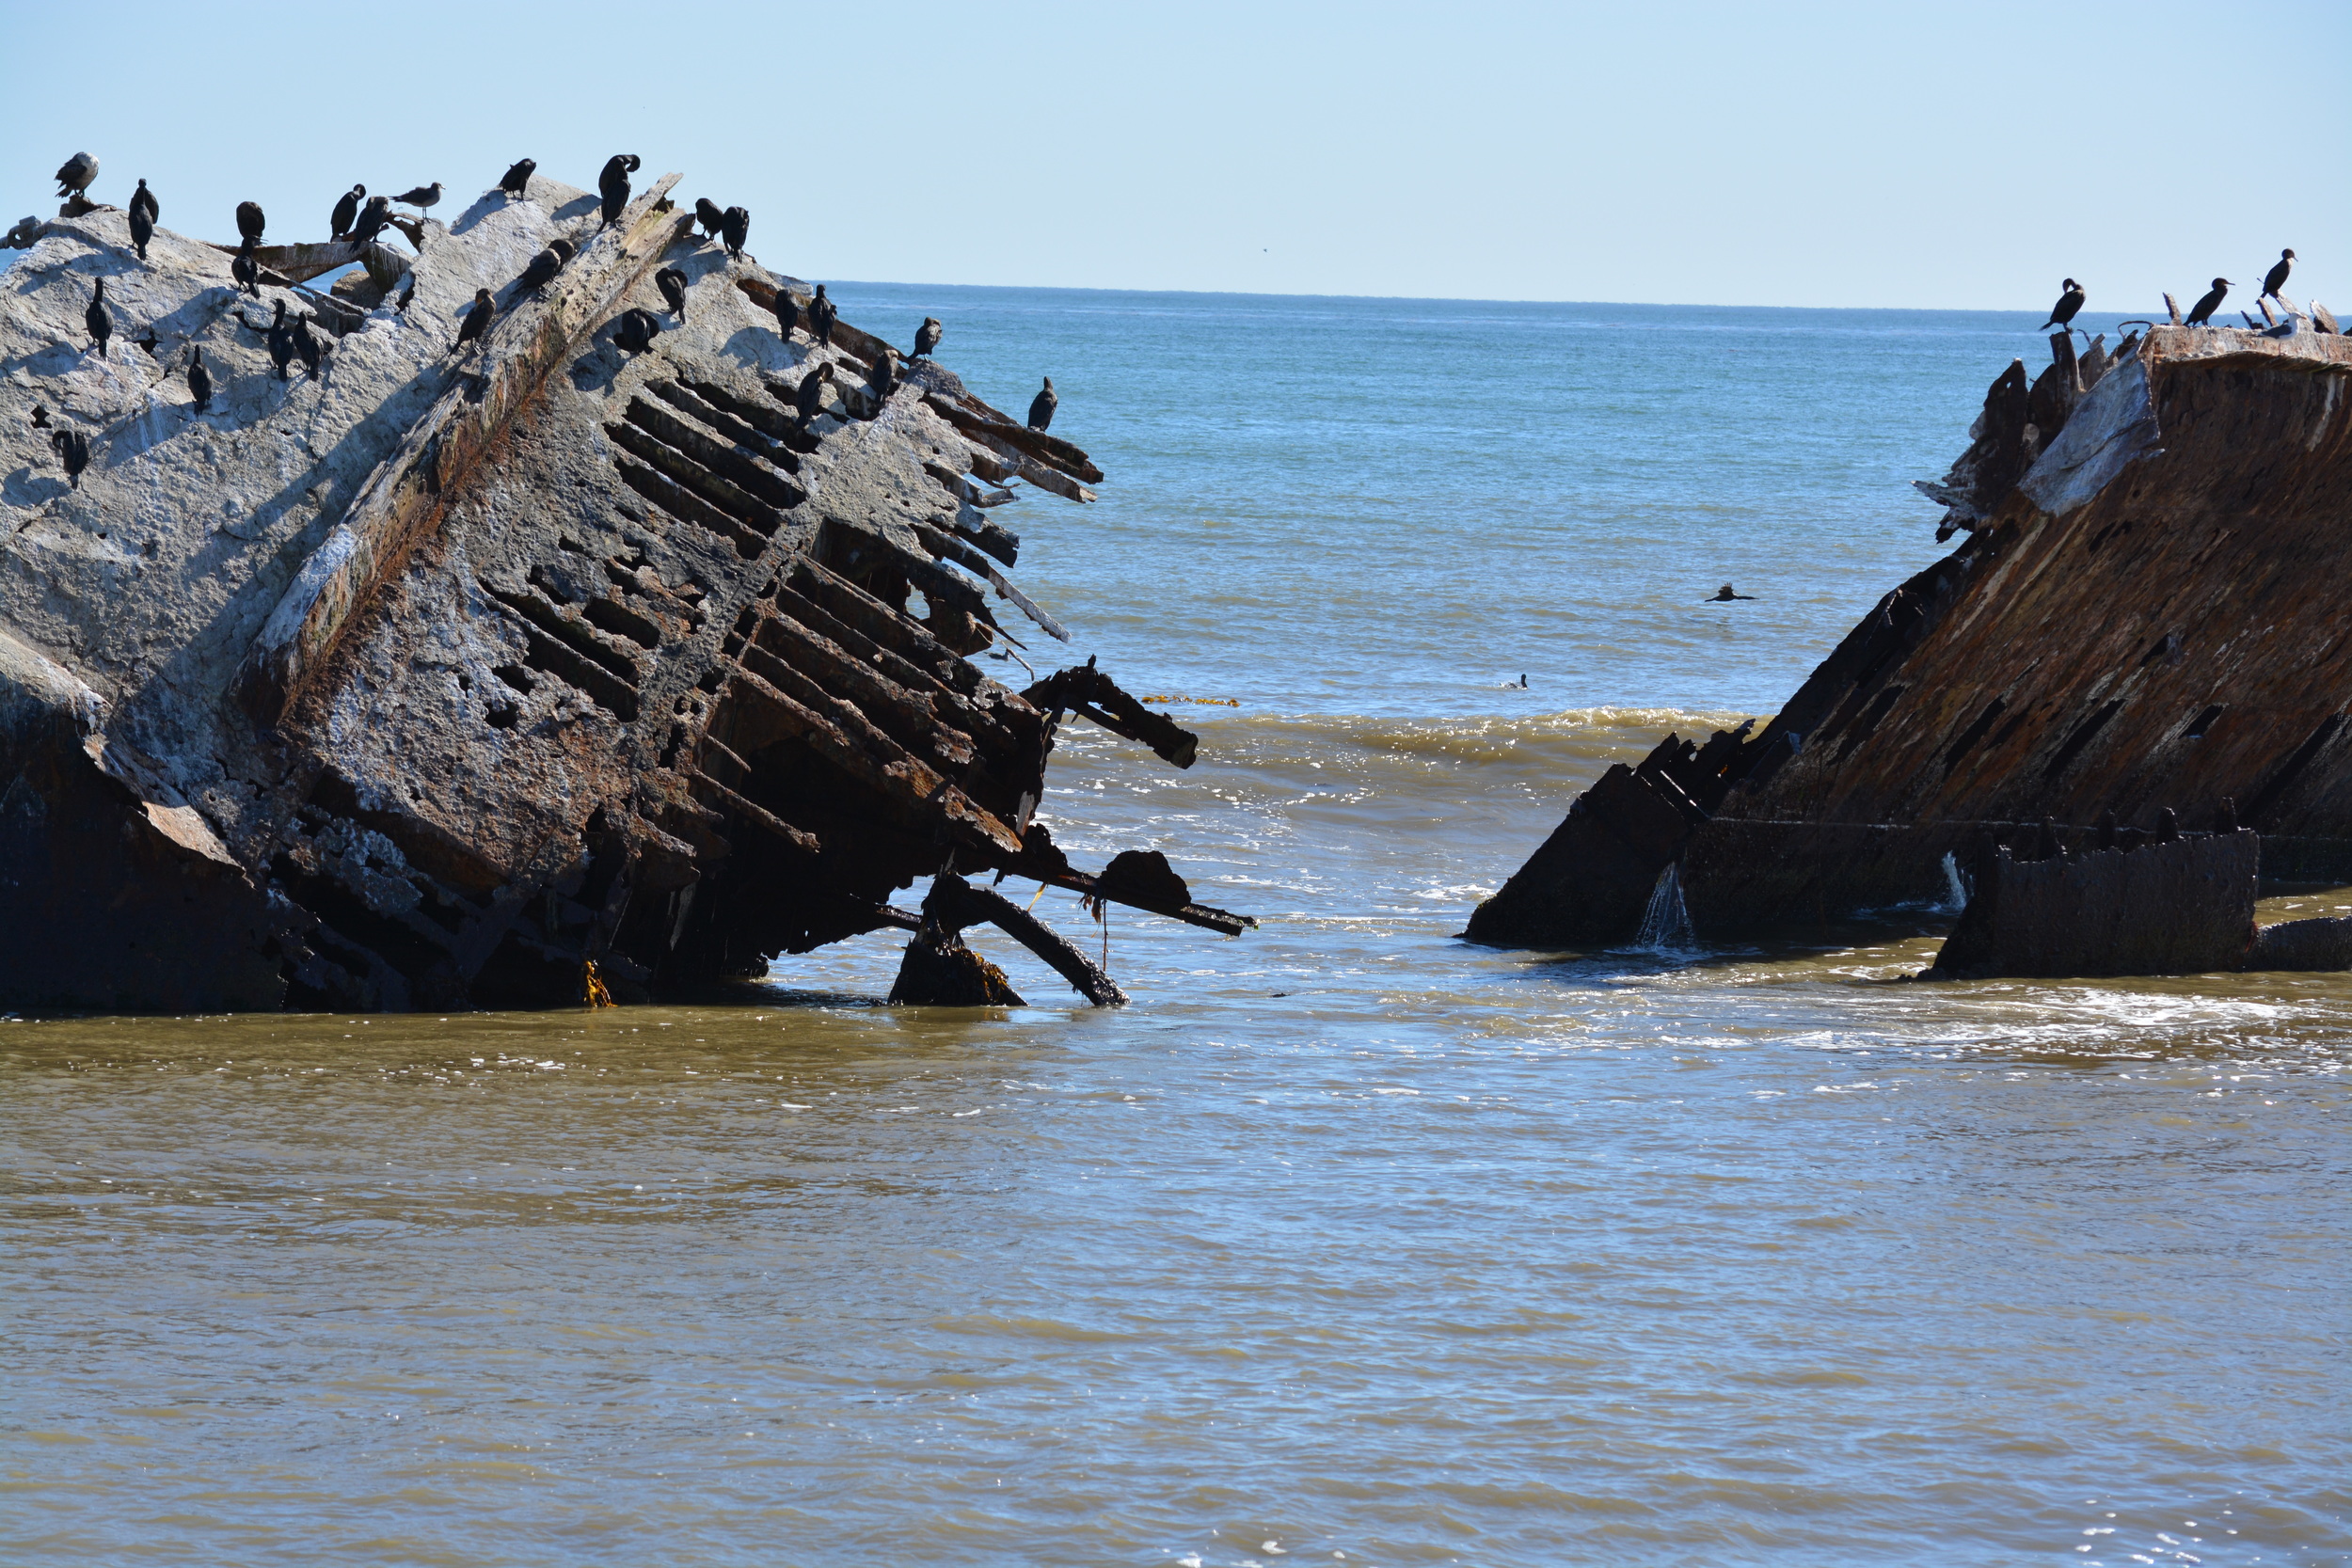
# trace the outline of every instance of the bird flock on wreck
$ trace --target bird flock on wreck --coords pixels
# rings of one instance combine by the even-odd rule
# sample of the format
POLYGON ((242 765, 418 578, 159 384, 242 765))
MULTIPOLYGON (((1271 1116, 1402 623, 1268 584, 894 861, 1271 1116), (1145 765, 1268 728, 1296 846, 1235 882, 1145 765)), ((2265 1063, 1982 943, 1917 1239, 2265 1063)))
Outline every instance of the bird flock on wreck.
MULTIPOLYGON (((2296 309, 2283 293, 2297 258, 2294 248, 2282 248, 2278 261, 2269 267, 2255 303, 2269 316, 2267 301, 2274 300, 2291 312, 2296 309)), ((2056 327, 2073 331, 2072 322, 2087 303, 2087 289, 2071 277, 2062 279, 2061 293, 2039 331, 2056 327)), ((2209 326, 2234 282, 2217 276, 2184 318, 2174 314, 2176 324, 2187 326, 2209 326)), ((2323 304, 2312 303, 2312 321, 2318 332, 2332 334, 2339 332, 2338 324, 2323 304)), ((2248 329, 2275 332, 2284 329, 2266 319, 2258 323, 2250 312, 2239 311, 2248 329)), ((2172 305, 2171 295, 2167 294, 2167 305, 2172 305)))
MULTIPOLYGON (((393 197, 373 194, 358 182, 335 201, 330 217, 331 243, 373 245, 387 228, 397 228, 421 247, 426 218, 447 191, 437 180, 393 197), (416 217, 404 220, 394 210, 412 208, 416 217)), ((313 379, 320 375, 333 341, 311 312, 290 313, 282 296, 263 335, 278 378, 285 381, 297 359, 313 379)), ((772 300, 779 336, 788 344, 798 332, 829 348, 839 318, 837 307, 820 282, 806 301, 788 289, 776 288, 772 300)), ((260 255, 268 222, 261 204, 246 199, 233 210, 241 244, 230 261, 232 286, 258 300, 265 273, 260 255)), ((743 255, 752 215, 741 206, 722 207, 703 197, 693 208, 704 243, 718 240, 731 258, 743 255)), ((608 159, 597 180, 603 228, 615 225, 631 198, 631 177, 643 166, 639 155, 623 153, 608 159)), ((90 461, 90 442, 82 431, 52 423, 47 408, 36 405, 29 422, 44 432, 73 488, 90 461)), ((560 236, 536 254, 519 275, 515 303, 540 293, 577 255, 578 245, 560 236)), ((102 210, 87 194, 99 174, 99 159, 83 150, 56 169, 57 193, 73 214, 102 210)), ((133 252, 143 265, 160 215, 160 202, 143 177, 127 204, 133 252)), ((660 316, 641 307, 620 313, 612 341, 630 355, 646 353, 664 327, 660 316)), ((492 291, 484 287, 461 314, 451 352, 461 353, 486 334, 501 310, 492 291)), ((90 350, 104 359, 115 326, 103 277, 98 277, 85 317, 90 350)), ((803 427, 823 411, 834 369, 826 361, 802 377, 795 410, 803 427)), ((192 344, 183 371, 196 416, 208 412, 216 385, 199 346, 192 344)), ((674 322, 685 321, 688 277, 675 266, 663 266, 653 279, 674 322)), ((525 201, 537 161, 526 157, 512 164, 492 188, 514 201, 525 201)), ((899 379, 899 355, 885 344, 867 380, 872 394, 885 402, 899 379)), ((1027 412, 1029 428, 1048 430, 1059 401, 1048 376, 1027 412)), ((940 319, 926 316, 917 331, 911 360, 932 356, 945 332, 940 319)), ((40 222, 27 217, 0 243, 27 247, 40 237, 40 222)), ((414 274, 395 302, 395 312, 405 315, 414 297, 414 274)))

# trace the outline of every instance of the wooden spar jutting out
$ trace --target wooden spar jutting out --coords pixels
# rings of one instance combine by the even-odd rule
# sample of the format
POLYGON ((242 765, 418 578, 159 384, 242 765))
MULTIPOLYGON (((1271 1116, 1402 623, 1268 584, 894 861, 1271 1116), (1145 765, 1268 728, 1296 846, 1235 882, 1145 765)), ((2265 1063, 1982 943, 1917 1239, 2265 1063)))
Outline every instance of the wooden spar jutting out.
POLYGON ((933 361, 908 363, 886 398, 874 390, 882 340, 841 322, 827 346, 777 334, 774 277, 693 234, 663 177, 605 227, 595 198, 546 180, 414 228, 415 258, 332 244, 267 248, 260 301, 231 288, 226 249, 158 230, 141 264, 120 213, 93 208, 43 226, 0 306, 0 351, 21 365, 0 420, 8 480, 0 548, 1 1006, 400 1008, 577 1004, 590 962, 621 1001, 681 994, 863 930, 912 931, 901 1001, 999 1001, 959 933, 979 920, 999 925, 1102 1006, 1125 997, 1074 945, 968 874, 1012 874, 1231 934, 1253 922, 1200 904, 1159 855, 1122 853, 1099 873, 1073 866, 1035 816, 1057 723, 1075 714, 1188 767, 1198 741, 1087 663, 1012 690, 972 661, 1007 640, 1001 608, 1066 641, 1063 626, 1009 580, 1020 538, 995 520, 1013 482, 1084 502, 1104 475, 1081 450, 990 407, 933 361), (262 331, 278 298, 333 336, 320 371, 278 375, 262 331), (87 351, 78 325, 100 276, 119 325, 111 356, 87 351), (32 415, 87 436, 89 467, 71 485, 32 415), (501 309, 488 334, 453 353, 456 320, 485 286, 501 309), (532 256, 560 235, 579 250, 538 293, 517 281, 532 256), (614 342, 617 319, 648 309, 664 330, 639 355, 614 342), (803 422, 794 405, 802 376, 833 366, 824 411, 803 422), (217 387, 209 412, 192 407, 184 375, 198 347, 217 387), (650 281, 665 264, 689 276, 686 309, 674 316, 650 281), (324 295, 296 286, 358 260, 369 263, 324 295), (936 878, 921 912, 893 907, 893 890, 936 878))

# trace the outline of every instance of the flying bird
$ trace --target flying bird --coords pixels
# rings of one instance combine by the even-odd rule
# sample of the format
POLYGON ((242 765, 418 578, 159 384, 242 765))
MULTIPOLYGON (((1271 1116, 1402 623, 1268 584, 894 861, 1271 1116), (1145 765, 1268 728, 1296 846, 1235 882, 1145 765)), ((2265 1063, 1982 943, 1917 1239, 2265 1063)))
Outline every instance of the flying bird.
POLYGON ((158 220, 160 215, 159 205, 146 180, 138 179, 135 192, 129 200, 129 210, 135 214, 144 211, 151 224, 158 220))
POLYGON ((260 267, 255 254, 256 241, 246 238, 230 264, 232 278, 237 287, 258 298, 260 267))
POLYGON ((128 217, 130 231, 135 252, 140 261, 148 261, 147 248, 154 231, 154 221, 146 209, 135 202, 130 208, 128 217))
POLYGON ((2212 316, 2221 304, 2231 285, 2231 280, 2217 277, 2210 291, 2199 300, 2186 318, 2185 325, 2209 325, 2212 316))
POLYGON ((664 266, 655 274, 655 281, 672 313, 682 322, 687 295, 688 277, 682 270, 674 266, 664 266))
POLYGON ((827 360, 803 375, 796 389, 795 405, 800 423, 804 427, 824 409, 826 401, 825 388, 833 374, 833 365, 827 360))
POLYGON ((330 221, 331 238, 339 241, 351 233, 362 202, 368 195, 364 182, 356 184, 339 199, 333 209, 330 221))
POLYGON ((2063 280, 2061 294, 2050 311, 2050 318, 2039 330, 2044 330, 2053 325, 2067 327, 2086 303, 2087 293, 2081 285, 2069 277, 2063 280))
POLYGON ((1042 432, 1048 429, 1058 405, 1058 399, 1050 376, 1043 378, 1042 389, 1034 398, 1027 416, 1028 428, 1042 432))
POLYGON ((76 153, 56 171, 55 177, 58 182, 58 197, 65 198, 83 196, 99 172, 99 161, 89 153, 82 151, 76 153))
POLYGON ((266 332, 268 352, 281 382, 289 379, 288 369, 294 356, 294 336, 286 322, 286 304, 281 296, 275 303, 275 311, 272 322, 266 332))
POLYGON ((262 241, 265 229, 265 215, 261 206, 253 200, 239 202, 235 210, 235 218, 241 237, 257 245, 262 241))
POLYGON ((350 238, 357 243, 363 244, 372 243, 391 221, 390 198, 379 195, 370 197, 355 221, 350 232, 350 238))
POLYGON ((787 289, 780 287, 774 293, 772 308, 777 319, 780 337, 788 345, 794 332, 801 323, 802 310, 798 297, 787 289))
POLYGON ((317 379, 327 345, 312 329, 312 317, 306 313, 295 321, 293 330, 293 342, 296 353, 305 364, 308 374, 313 379, 317 379))
POLYGON ((747 208, 733 206, 726 209, 723 214, 723 237, 725 247, 731 255, 740 256, 747 237, 750 216, 747 208))
POLYGON ((489 289, 478 289, 472 305, 466 313, 462 320, 455 346, 462 349, 465 344, 482 336, 487 330, 496 313, 495 302, 489 289))
POLYGON ((2280 261, 2271 267, 2266 275, 2262 292, 2258 298, 2266 297, 2277 298, 2285 303, 2280 292, 2288 281, 2296 257, 2295 250, 2288 248, 2281 251, 2280 261))
POLYGON ((613 339, 617 345, 633 355, 647 352, 662 329, 659 319, 643 308, 634 308, 622 314, 613 339))
POLYGON ((939 319, 926 317, 916 334, 913 358, 924 358, 932 355, 945 333, 943 325, 939 319))
POLYGON ((600 173, 598 186, 602 200, 603 226, 608 227, 615 223, 629 200, 630 193, 629 175, 641 167, 641 159, 635 154, 620 154, 610 159, 600 173))
POLYGON ((814 297, 807 309, 809 328, 820 344, 830 348, 834 327, 838 319, 837 309, 828 297, 825 284, 819 283, 815 286, 814 297))
POLYGON ((102 359, 105 357, 108 341, 113 330, 110 317, 104 303, 104 277, 95 278, 93 296, 85 315, 86 325, 102 359))
POLYGON ((695 221, 703 229, 705 240, 717 237, 724 227, 724 214, 709 198, 698 198, 695 204, 695 221))
POLYGON ((442 183, 437 181, 428 186, 418 186, 393 198, 395 204, 408 205, 418 209, 421 217, 432 205, 437 204, 441 199, 444 188, 442 183))
POLYGON ((88 466, 90 451, 87 437, 77 430, 61 428, 52 431, 50 441, 60 459, 73 488, 78 490, 80 475, 88 466))
POLYGON ((196 411, 199 414, 208 411, 213 390, 213 379, 203 361, 200 344, 192 347, 186 377, 196 411))
POLYGON ((499 188, 512 198, 519 198, 525 196, 529 182, 537 166, 534 159, 524 158, 511 166, 499 182, 499 188))

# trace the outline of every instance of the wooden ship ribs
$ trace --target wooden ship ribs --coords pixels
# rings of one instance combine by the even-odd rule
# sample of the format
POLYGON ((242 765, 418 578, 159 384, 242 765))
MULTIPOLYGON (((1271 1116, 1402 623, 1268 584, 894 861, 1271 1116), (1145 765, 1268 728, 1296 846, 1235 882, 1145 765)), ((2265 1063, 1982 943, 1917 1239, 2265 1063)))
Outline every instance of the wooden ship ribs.
POLYGON ((2044 855, 2148 840, 2167 823, 2199 831, 2258 830, 2263 875, 2277 880, 2352 882, 2352 346, 2323 308, 2290 308, 2266 329, 2157 325, 2108 356, 2098 340, 2080 356, 2063 334, 2038 377, 2017 362, 1994 381, 1969 447, 1945 480, 1918 486, 1947 508, 1940 536, 1964 532, 1959 547, 1883 597, 1771 721, 1693 740, 1671 735, 1637 765, 1613 767, 1577 798, 1563 824, 1471 920, 1467 936, 1494 945, 1574 947, 1630 941, 1662 879, 1673 876, 1699 935, 1796 927, 1876 908, 1946 901, 1953 876, 1996 842, 2044 855))
POLYGON ((982 673, 973 656, 1021 647, 1004 614, 1065 640, 1065 630, 1007 578, 1021 542, 995 518, 1014 482, 1084 502, 1103 476, 1080 449, 1004 416, 928 360, 879 387, 883 342, 850 325, 780 338, 771 275, 694 233, 665 177, 603 227, 593 197, 538 179, 520 200, 492 191, 450 224, 418 227, 419 255, 328 245, 267 250, 261 298, 237 293, 222 250, 159 230, 140 264, 119 213, 92 209, 42 227, 0 312, 8 404, 0 632, 0 1006, 407 1009, 578 1004, 590 963, 620 1001, 683 994, 856 933, 896 927, 914 935, 901 994, 912 1000, 1007 1000, 1001 975, 961 948, 961 927, 993 919, 1103 1005, 1124 997, 1073 945, 969 875, 1010 874, 1232 934, 1251 922, 1199 904, 1161 856, 1129 851, 1098 874, 1072 865, 1036 816, 1057 724, 1074 714, 1189 767, 1197 741, 1089 663, 1012 689, 982 673), (274 373, 261 319, 279 297, 335 335, 319 372, 274 373), (90 440, 89 470, 70 483, 29 416, 33 404, 90 440), (76 326, 99 276, 122 323, 110 357, 91 352, 76 326), (482 343, 451 352, 457 318, 482 287, 501 310, 482 343), (198 345, 220 388, 205 414, 190 404, 183 366, 198 345), (537 293, 519 275, 555 237, 580 249, 537 293), (614 341, 626 311, 649 309, 665 329, 640 354, 614 341), (661 265, 689 275, 682 320, 654 289, 661 265), (795 410, 803 376, 833 371, 817 417, 795 410), (894 907, 893 891, 935 877, 923 911, 894 907), (367 264, 322 293, 303 282, 357 261, 367 264))

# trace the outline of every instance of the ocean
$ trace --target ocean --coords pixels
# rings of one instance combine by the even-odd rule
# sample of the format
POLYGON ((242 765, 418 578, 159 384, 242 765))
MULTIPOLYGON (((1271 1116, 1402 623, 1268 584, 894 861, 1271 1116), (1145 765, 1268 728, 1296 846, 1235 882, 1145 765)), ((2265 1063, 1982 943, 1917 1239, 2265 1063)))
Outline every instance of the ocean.
MULTIPOLYGON (((1043 815, 1082 865, 1129 847, 1164 848, 1203 900, 1263 921, 1235 940, 1045 892, 1037 912, 1104 957, 1135 1005, 1096 1013, 1009 941, 975 931, 1030 1005, 969 1012, 884 1007, 898 944, 882 934, 780 963, 743 1005, 533 1015, 8 1020, 0 1028, 9 1214, 0 1560, 15 1563, 1174 1564, 2338 1564, 2352 1560, 2346 1141, 2352 983, 2341 974, 1916 986, 1950 911, 1903 909, 1786 941, 1502 954, 1454 935, 1605 765, 1778 705, 1879 595, 1944 551, 1911 479, 1940 477, 1997 372, 2048 352, 2029 315, 1335 299, 835 284, 846 318, 907 346, 925 314, 947 324, 941 359, 1013 414, 1053 375, 1063 434, 1107 472, 1092 507, 1033 494, 993 515, 1024 536, 1017 581, 1072 626, 1071 649, 1026 637, 1034 664, 1089 657, 1203 736, 1188 772, 1073 721, 1043 815)), ((2352 890, 2272 898, 2264 916, 2352 911, 2352 890)))

